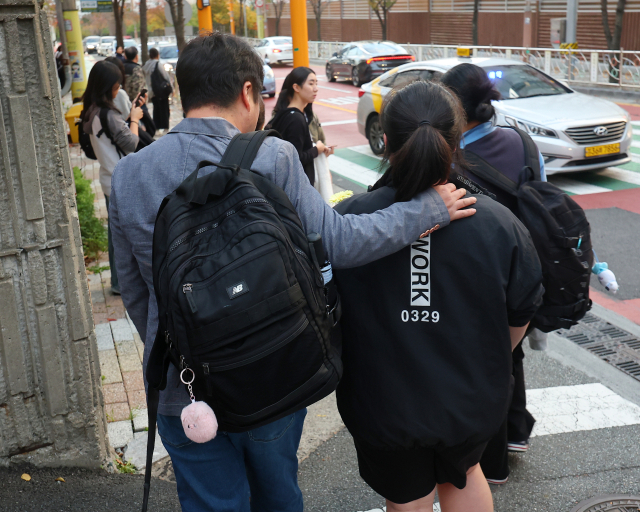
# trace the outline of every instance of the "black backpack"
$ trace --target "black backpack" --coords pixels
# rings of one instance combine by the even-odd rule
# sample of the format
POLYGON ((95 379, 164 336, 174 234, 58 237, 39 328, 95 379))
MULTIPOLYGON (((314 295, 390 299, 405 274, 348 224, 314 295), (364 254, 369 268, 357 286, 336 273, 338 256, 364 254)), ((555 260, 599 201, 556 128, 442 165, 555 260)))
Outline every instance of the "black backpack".
POLYGON ((280 188, 249 169, 264 139, 278 132, 263 131, 236 135, 230 143, 220 163, 200 162, 195 171, 171 194, 162 201, 156 220, 153 241, 152 268, 159 320, 158 331, 147 366, 149 430, 144 502, 146 507, 154 443, 159 390, 164 389, 169 362, 181 369, 190 368, 195 375, 193 388, 196 399, 206 401, 216 413, 220 431, 244 432, 277 420, 319 400, 334 391, 342 374, 339 346, 339 330, 334 328, 340 316, 339 298, 329 307, 326 296, 332 292, 324 283, 318 258, 325 258, 315 234, 308 237, 290 200, 280 188), (200 169, 209 166, 217 167, 216 171, 199 178, 200 169))
POLYGON ((470 165, 469 171, 484 180, 509 193, 517 198, 520 219, 529 231, 541 262, 545 292, 542 305, 531 322, 532 326, 544 332, 549 332, 562 328, 569 328, 577 323, 591 307, 592 302, 589 298, 589 287, 593 257, 589 224, 584 211, 572 198, 553 184, 541 181, 539 154, 536 144, 525 132, 514 128, 522 138, 525 152, 525 168, 532 180, 519 185, 505 176, 479 156, 468 149, 464 150, 464 158, 470 165))
MULTIPOLYGON (((84 132, 82 125, 84 117, 84 109, 80 116, 80 120, 75 124, 78 126, 79 134, 79 143, 87 158, 97 160, 97 157, 91 143, 90 135, 84 132)), ((110 131, 108 123, 108 116, 109 108, 101 108, 99 115, 102 128, 96 135, 96 137, 100 137, 104 133, 115 147, 120 159, 125 156, 124 152, 115 141, 110 131)))
POLYGON ((159 60, 151 75, 151 83, 152 89, 154 96, 160 99, 164 99, 169 97, 173 90, 171 85, 162 75, 159 69, 159 60))
POLYGON ((79 143, 86 157, 93 160, 97 160, 97 157, 91 143, 90 135, 85 132, 83 128, 83 124, 84 110, 83 110, 80 116, 80 120, 76 122, 76 126, 78 130, 79 136, 79 143))

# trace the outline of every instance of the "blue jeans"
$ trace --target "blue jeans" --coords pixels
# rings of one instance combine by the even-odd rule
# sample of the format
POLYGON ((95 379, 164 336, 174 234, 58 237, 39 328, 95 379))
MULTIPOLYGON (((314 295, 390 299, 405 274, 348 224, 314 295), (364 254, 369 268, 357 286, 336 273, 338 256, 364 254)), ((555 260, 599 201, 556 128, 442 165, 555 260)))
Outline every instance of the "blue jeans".
POLYGON ((303 512, 303 502, 297 479, 298 463, 296 455, 301 436, 306 408, 289 416, 245 433, 229 433, 218 431, 217 437, 207 443, 201 444, 194 443, 186 437, 179 417, 158 415, 158 432, 171 458, 176 476, 178 495, 183 512, 303 512))

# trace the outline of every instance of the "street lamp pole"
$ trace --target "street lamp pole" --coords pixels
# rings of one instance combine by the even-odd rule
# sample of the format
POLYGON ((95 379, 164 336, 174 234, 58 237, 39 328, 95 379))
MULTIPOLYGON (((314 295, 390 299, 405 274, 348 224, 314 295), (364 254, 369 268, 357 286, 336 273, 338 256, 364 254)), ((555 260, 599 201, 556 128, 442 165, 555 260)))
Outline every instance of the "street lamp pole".
POLYGON ((209 33, 213 31, 213 28, 211 12, 210 0, 197 0, 196 4, 198 11, 198 15, 199 33, 209 33))
POLYGON ((294 67, 304 66, 309 67, 308 36, 306 0, 291 0, 290 4, 291 18, 291 25, 293 48, 293 57, 294 67))

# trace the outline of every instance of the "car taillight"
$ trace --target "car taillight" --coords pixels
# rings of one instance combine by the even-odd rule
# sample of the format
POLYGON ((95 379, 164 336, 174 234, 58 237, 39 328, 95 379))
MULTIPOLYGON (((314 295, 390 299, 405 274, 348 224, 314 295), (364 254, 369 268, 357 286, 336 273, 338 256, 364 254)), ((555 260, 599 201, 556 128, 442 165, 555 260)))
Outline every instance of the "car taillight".
POLYGON ((359 89, 358 93, 358 97, 361 98, 363 95, 364 97, 365 91, 363 89, 359 89))
POLYGON ((403 56, 398 56, 376 57, 367 59, 366 63, 369 64, 372 62, 379 61, 400 60, 408 60, 415 61, 415 57, 411 55, 407 55, 403 56))
POLYGON ((280 53, 283 51, 280 49, 273 49, 272 52, 275 53, 280 53))

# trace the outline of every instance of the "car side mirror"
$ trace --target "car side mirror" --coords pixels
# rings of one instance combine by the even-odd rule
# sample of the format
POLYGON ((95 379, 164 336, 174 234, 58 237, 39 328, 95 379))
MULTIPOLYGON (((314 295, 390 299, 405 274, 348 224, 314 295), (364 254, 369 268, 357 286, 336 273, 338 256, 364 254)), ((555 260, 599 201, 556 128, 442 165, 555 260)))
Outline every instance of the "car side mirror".
POLYGON ((336 52, 334 52, 332 56, 334 57, 338 57, 338 53, 336 52))

